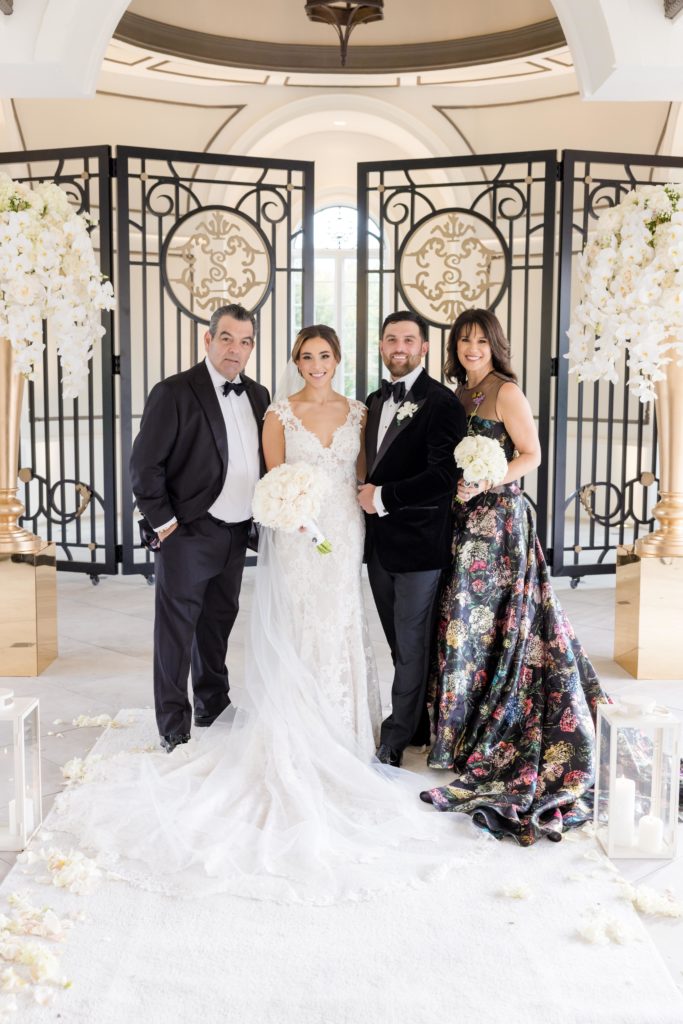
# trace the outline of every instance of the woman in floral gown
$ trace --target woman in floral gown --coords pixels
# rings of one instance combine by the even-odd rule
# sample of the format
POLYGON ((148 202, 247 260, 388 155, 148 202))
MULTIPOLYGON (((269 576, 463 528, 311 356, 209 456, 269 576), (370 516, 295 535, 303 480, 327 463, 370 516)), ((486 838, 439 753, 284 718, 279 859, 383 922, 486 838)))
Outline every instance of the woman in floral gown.
POLYGON ((564 827, 586 821, 591 809, 585 797, 594 779, 594 724, 597 703, 607 699, 587 658, 553 592, 546 564, 535 531, 531 509, 517 481, 540 465, 541 452, 531 410, 510 367, 508 343, 497 317, 485 310, 468 310, 457 319, 449 336, 446 375, 458 383, 457 393, 468 415, 469 433, 492 437, 503 447, 509 466, 502 485, 492 488, 486 480, 468 486, 461 480, 456 500, 452 567, 445 581, 439 611, 435 664, 430 683, 430 707, 435 740, 428 759, 429 766, 456 774, 450 783, 420 794, 439 810, 466 812, 498 838, 509 835, 522 845, 530 845, 542 836, 558 840, 564 827))

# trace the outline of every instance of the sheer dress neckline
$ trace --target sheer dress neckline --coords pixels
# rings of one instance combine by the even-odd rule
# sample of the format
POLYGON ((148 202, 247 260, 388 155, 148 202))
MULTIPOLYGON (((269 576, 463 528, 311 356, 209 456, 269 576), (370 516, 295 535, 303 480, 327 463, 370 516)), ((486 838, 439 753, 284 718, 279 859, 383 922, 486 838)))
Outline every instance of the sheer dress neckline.
POLYGON ((329 444, 324 444, 319 436, 304 424, 303 420, 295 413, 288 397, 285 401, 288 407, 291 416, 299 428, 315 439, 323 450, 332 450, 337 436, 342 429, 348 425, 352 415, 352 403, 348 398, 344 398, 347 404, 347 413, 345 418, 333 431, 329 444))

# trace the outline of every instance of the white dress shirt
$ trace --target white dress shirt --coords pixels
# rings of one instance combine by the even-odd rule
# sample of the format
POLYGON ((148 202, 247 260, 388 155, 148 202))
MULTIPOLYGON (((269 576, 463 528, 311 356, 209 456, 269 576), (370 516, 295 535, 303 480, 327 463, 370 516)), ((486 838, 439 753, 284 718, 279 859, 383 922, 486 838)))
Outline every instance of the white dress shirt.
MULTIPOLYGON (((384 401, 381 413, 377 441, 377 452, 379 450, 389 427, 402 403, 396 402, 393 396, 384 401)), ((424 371, 424 367, 420 365, 404 377, 395 379, 391 377, 392 383, 402 381, 405 386, 406 396, 419 376, 424 371)), ((373 495, 373 504, 378 515, 383 516, 389 514, 382 503, 381 486, 376 488, 373 495)))
MULTIPOLYGON (((208 510, 211 515, 225 522, 236 523, 251 518, 253 493, 260 476, 259 441, 258 426, 248 396, 245 391, 238 395, 233 392, 223 395, 222 389, 226 379, 214 368, 207 356, 205 362, 217 392, 217 396, 226 427, 229 455, 227 473, 221 493, 208 510)), ((234 379, 234 383, 241 383, 238 374, 234 379)))

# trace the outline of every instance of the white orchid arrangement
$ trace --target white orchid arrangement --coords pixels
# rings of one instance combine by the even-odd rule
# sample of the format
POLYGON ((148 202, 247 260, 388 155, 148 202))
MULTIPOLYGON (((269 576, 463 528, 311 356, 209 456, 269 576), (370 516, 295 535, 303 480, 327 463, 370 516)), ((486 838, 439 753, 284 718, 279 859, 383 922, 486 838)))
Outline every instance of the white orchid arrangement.
POLYGON ((618 205, 602 210, 578 263, 578 302, 568 334, 571 369, 581 380, 618 382, 617 366, 624 353, 628 353, 629 389, 644 402, 655 398, 655 383, 665 378, 664 367, 674 359, 683 359, 683 183, 635 187, 618 205))
POLYGON ((76 212, 63 189, 52 183, 39 184, 31 188, 0 173, 0 337, 8 338, 14 350, 16 370, 31 379, 43 349, 43 320, 47 319, 61 361, 64 396, 68 398, 76 397, 85 382, 94 344, 105 333, 100 321, 100 310, 113 308, 114 298, 111 283, 102 279, 88 230, 88 216, 76 212))

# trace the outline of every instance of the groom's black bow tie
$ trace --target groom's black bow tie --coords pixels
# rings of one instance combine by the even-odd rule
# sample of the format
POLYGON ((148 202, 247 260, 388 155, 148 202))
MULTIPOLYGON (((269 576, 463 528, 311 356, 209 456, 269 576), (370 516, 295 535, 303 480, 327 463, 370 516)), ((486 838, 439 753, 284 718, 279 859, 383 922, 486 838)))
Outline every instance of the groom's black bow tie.
POLYGON ((399 381, 394 383, 382 378, 381 385, 381 393, 383 401, 393 398, 394 402, 399 403, 403 401, 406 392, 404 381, 399 381))
POLYGON ((226 396, 232 392, 239 396, 246 388, 246 382, 231 382, 226 380, 223 385, 222 390, 223 395, 226 396))

